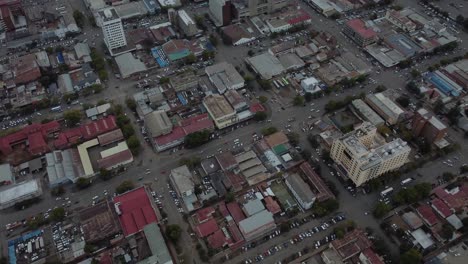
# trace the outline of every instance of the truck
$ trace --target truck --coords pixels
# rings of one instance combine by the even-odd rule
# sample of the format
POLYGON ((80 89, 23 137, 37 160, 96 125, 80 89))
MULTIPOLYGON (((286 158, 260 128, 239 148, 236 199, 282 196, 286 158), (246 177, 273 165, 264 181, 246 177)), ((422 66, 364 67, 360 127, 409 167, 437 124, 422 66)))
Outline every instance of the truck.
POLYGON ((389 195, 393 192, 393 188, 391 187, 388 188, 381 192, 381 197, 383 197, 383 198, 387 196, 388 195, 389 195))
POLYGON ((403 186, 413 181, 413 178, 408 178, 402 181, 401 180, 401 184, 400 182, 401 186, 403 186))

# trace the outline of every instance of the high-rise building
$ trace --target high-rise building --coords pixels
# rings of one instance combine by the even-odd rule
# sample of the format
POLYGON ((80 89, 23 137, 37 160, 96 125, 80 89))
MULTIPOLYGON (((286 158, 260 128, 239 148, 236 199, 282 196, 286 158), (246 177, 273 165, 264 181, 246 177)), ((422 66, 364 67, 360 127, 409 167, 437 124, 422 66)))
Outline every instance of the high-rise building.
POLYGON ((414 137, 422 137, 430 143, 432 143, 441 139, 444 138, 447 133, 447 126, 444 124, 436 117, 425 109, 422 108, 417 111, 413 117, 412 124, 412 129, 414 137))
POLYGON ((265 14, 272 13, 281 9, 282 8, 287 6, 289 1, 285 0, 232 0, 231 2, 233 6, 232 12, 234 17, 237 19, 244 18, 242 17, 256 16, 261 14, 265 14))
POLYGON ((210 13, 216 24, 222 26, 228 25, 231 21, 232 17, 232 8, 231 1, 229 0, 210 0, 209 3, 209 7, 210 13))
POLYGON ((359 45, 363 47, 364 47, 373 43, 377 40, 377 35, 375 31, 371 28, 367 26, 363 20, 359 19, 353 19, 348 21, 347 21, 343 30, 344 34, 345 34, 352 39, 359 45))
POLYGON ((195 22, 185 10, 179 10, 178 13, 178 17, 177 24, 184 34, 189 37, 193 36, 197 34, 199 30, 198 29, 195 22))
POLYGON ((360 186, 366 182, 383 174, 397 169, 404 165, 408 160, 411 149, 406 142, 398 138, 388 143, 378 134, 375 126, 367 122, 363 122, 357 129, 338 138, 333 143, 331 149, 331 157, 338 165, 347 176, 347 177, 353 181, 356 186, 360 186))
POLYGON ((12 31, 21 28, 25 28, 27 24, 22 5, 20 0, 0 0, 0 32, 7 31, 12 31))
POLYGON ((119 49, 117 48, 126 47, 127 43, 124 30, 123 28, 121 19, 114 8, 108 8, 98 12, 102 27, 104 37, 104 41, 106 45, 112 54, 112 50, 119 49))

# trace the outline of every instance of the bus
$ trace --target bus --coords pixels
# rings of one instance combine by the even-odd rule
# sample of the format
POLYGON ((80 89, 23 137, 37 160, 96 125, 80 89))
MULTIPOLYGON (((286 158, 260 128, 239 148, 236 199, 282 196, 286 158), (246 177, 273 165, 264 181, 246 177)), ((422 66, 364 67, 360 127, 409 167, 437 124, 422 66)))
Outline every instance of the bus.
POLYGON ((393 188, 391 187, 389 188, 388 188, 381 192, 381 196, 383 197, 387 197, 386 196, 391 194, 393 192, 393 188))
POLYGON ((405 185, 413 181, 413 178, 408 178, 402 181, 401 180, 401 184, 400 182, 401 186, 405 185))
POLYGON ((287 86, 289 84, 286 78, 283 77, 282 79, 287 86))
POLYGON ((275 79, 273 82, 277 89, 278 88, 279 90, 280 87, 277 81, 275 79))
POLYGON ((286 86, 285 85, 284 82, 280 79, 277 80, 278 82, 281 86, 282 87, 286 86))
POLYGON ((55 106, 57 107, 52 107, 51 110, 51 112, 61 112, 62 110, 61 106, 55 106))

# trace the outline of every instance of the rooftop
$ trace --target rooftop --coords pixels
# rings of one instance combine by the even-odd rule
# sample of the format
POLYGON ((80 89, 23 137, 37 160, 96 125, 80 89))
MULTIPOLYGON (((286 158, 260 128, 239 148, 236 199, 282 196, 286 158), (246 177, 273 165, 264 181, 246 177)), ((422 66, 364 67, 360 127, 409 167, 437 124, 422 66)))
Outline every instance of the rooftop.
POLYGON ((254 199, 249 201, 243 205, 245 211, 248 216, 251 216, 265 209, 265 207, 260 199, 254 199))
POLYGON ((300 199, 306 203, 309 203, 314 201, 316 197, 315 197, 314 193, 310 190, 310 188, 301 177, 300 175, 296 174, 290 174, 286 179, 286 181, 293 190, 295 194, 297 194, 300 198, 300 199))
POLYGON ((244 78, 240 75, 232 64, 225 62, 220 63, 206 67, 205 70, 206 73, 209 77, 211 81, 217 88, 222 94, 224 91, 237 88, 236 86, 243 86, 244 82, 244 78))
POLYGON ((190 171, 186 165, 172 169, 171 172, 171 176, 177 186, 176 186, 180 192, 180 193, 191 192, 194 188, 195 184, 192 180, 192 175, 190 171))
POLYGON ((219 229, 218 225, 215 219, 212 218, 207 221, 200 224, 195 227, 197 235, 201 238, 205 237, 213 233, 219 229))
POLYGON ((122 78, 126 78, 136 73, 145 71, 148 69, 147 68, 143 62, 139 59, 134 57, 134 56, 131 52, 127 52, 127 53, 122 54, 115 57, 115 61, 119 69, 122 78))
POLYGON ((383 124, 385 121, 373 110, 361 99, 357 99, 352 101, 352 105, 356 108, 363 117, 365 119, 371 123, 372 124, 376 126, 383 124))
POLYGON ((289 141, 287 137, 283 132, 277 132, 273 134, 266 137, 265 136, 265 141, 266 141, 270 148, 274 148, 276 146, 281 144, 285 144, 289 142, 289 141))
POLYGON ((414 230, 411 234, 418 244, 424 249, 426 249, 430 247, 434 244, 434 242, 431 238, 431 236, 432 235, 428 234, 421 229, 414 230))
POLYGON ((426 204, 423 204, 416 209, 417 213, 424 219, 429 226, 432 226, 438 223, 439 221, 437 217, 430 206, 426 204))
POLYGON ((203 100, 204 105, 213 116, 216 119, 225 117, 226 116, 235 114, 234 110, 225 98, 224 96, 216 94, 212 94, 205 97, 203 100))
POLYGON ((131 235, 140 231, 147 225, 151 223, 156 223, 158 220, 156 216, 155 212, 144 186, 132 190, 125 193, 117 196, 113 198, 113 203, 114 201, 116 211, 119 216, 119 220, 123 230, 124 235, 127 236, 131 235))
POLYGON ((42 192, 40 184, 38 180, 29 180, 9 186, 0 191, 0 207, 7 204, 18 202, 25 198, 33 198, 37 194, 42 192))
POLYGON ((156 223, 153 222, 145 226, 143 229, 146 239, 152 254, 149 263, 161 263, 163 264, 168 263, 172 263, 172 258, 159 227, 156 223))
POLYGON ((108 8, 98 11, 98 13, 103 22, 106 22, 118 19, 120 19, 120 18, 115 9, 116 8, 108 8))
POLYGON ((376 32, 374 32, 372 28, 366 26, 366 24, 360 19, 352 19, 348 21, 347 20, 346 25, 352 29, 364 38, 372 38, 377 36, 376 32))
POLYGON ((81 226, 83 230, 84 236, 86 241, 90 242, 97 241, 107 238, 116 233, 120 231, 120 229, 117 220, 117 215, 115 215, 113 208, 110 207, 112 206, 108 201, 103 201, 91 207, 88 207, 78 212, 81 226))
POLYGON ((444 218, 446 218, 453 214, 453 213, 447 205, 441 200, 437 198, 431 200, 431 205, 434 210, 439 213, 439 215, 443 217, 444 218))
POLYGON ((263 79, 268 80, 275 76, 279 75, 285 71, 285 69, 279 60, 274 56, 267 52, 251 57, 245 59, 263 79))
POLYGON ((328 199, 334 199, 335 195, 333 194, 325 183, 322 179, 313 169, 308 162, 303 162, 300 166, 300 168, 307 178, 309 183, 315 188, 315 194, 317 198, 318 201, 324 201, 328 199))
POLYGON ((234 201, 227 204, 226 205, 227 209, 235 222, 238 223, 245 219, 246 217, 243 212, 241 208, 238 203, 234 201))
POLYGON ((247 234, 253 232, 261 227, 270 223, 274 223, 274 221, 272 213, 266 210, 257 213, 243 220, 238 223, 239 227, 244 234, 247 234))

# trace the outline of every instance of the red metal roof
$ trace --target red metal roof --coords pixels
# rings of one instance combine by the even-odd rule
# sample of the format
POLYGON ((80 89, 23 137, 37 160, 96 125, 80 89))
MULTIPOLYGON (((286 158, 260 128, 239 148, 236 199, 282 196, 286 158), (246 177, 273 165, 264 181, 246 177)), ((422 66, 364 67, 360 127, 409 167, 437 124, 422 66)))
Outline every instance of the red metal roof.
POLYGON ((36 132, 38 133, 29 134, 28 136, 29 148, 30 153, 34 155, 44 154, 49 151, 49 148, 44 138, 40 132, 36 132))
POLYGON ((384 263, 380 257, 370 248, 366 248, 362 253, 367 259, 368 260, 368 264, 384 264, 384 263))
POLYGON ((415 210, 418 212, 418 213, 425 221, 429 226, 432 226, 438 223, 438 219, 436 215, 434 213, 432 209, 429 205, 425 204, 420 206, 415 210))
POLYGON ((281 212, 281 208, 279 204, 270 196, 268 196, 264 198, 264 202, 265 200, 267 210, 271 212, 272 214, 276 214, 280 212, 281 212))
POLYGON ((163 146, 172 142, 182 140, 185 136, 186 135, 184 129, 179 126, 175 126, 171 132, 171 133, 154 138, 155 143, 159 146, 163 146))
POLYGON ((112 115, 109 116, 81 126, 81 132, 84 139, 91 139, 96 137, 101 134, 111 131, 117 128, 115 117, 112 115))
POLYGON ((126 148, 126 150, 119 152, 104 158, 97 160, 98 168, 102 168, 109 169, 115 166, 123 163, 130 160, 133 160, 133 156, 130 150, 126 148))
POLYGON ((370 28, 367 27, 364 22, 360 19, 353 19, 348 21, 347 20, 346 25, 349 27, 364 38, 371 38, 376 36, 376 32, 375 32, 370 28))
POLYGON ((124 138, 121 129, 118 129, 114 130, 98 136, 98 140, 100 145, 103 146, 119 141, 123 139, 124 138))
POLYGON ((453 214, 453 213, 447 205, 441 200, 437 198, 436 198, 431 201, 431 203, 433 208, 444 218, 446 218, 453 214))
POLYGON ((314 188, 312 191, 316 194, 318 201, 324 201, 328 199, 335 199, 335 197, 328 187, 324 182, 320 176, 314 171, 308 162, 303 162, 300 166, 300 168, 307 177, 309 182, 314 188))
POLYGON ((183 129, 186 135, 196 132, 205 130, 213 130, 214 126, 213 122, 209 117, 207 113, 203 114, 202 114, 185 119, 184 119, 180 121, 180 125, 183 129))
POLYGON ((222 216, 225 217, 230 215, 226 206, 225 202, 224 201, 220 201, 222 202, 218 203, 218 209, 222 216))
POLYGON ((222 170, 229 170, 236 166, 237 164, 237 162, 235 158, 231 152, 226 152, 218 154, 217 155, 216 153, 215 158, 218 162, 222 170))
POLYGON ((216 249, 220 248, 232 242, 230 238, 227 238, 222 230, 219 229, 207 238, 209 244, 211 248, 216 249))
POLYGON ((291 25, 295 25, 301 23, 306 22, 306 21, 311 19, 311 16, 309 14, 302 10, 300 10, 298 14, 293 18, 289 19, 287 22, 291 25))
POLYGON ((468 206, 468 184, 464 184, 459 187, 458 186, 458 190, 455 189, 450 191, 451 192, 446 191, 443 187, 439 187, 434 190, 435 195, 440 199, 446 203, 448 207, 453 208, 451 209, 457 210, 461 209, 466 206, 468 206))
POLYGON ((211 206, 204 208, 197 211, 196 214, 197 219, 199 223, 205 222, 207 220, 212 218, 212 215, 215 211, 215 209, 211 206))
POLYGON ((231 202, 226 205, 228 210, 232 217, 234 221, 238 224, 238 223, 246 218, 242 210, 237 202, 231 202))
POLYGON ((196 231, 197 235, 201 238, 205 237, 215 232, 219 229, 218 225, 215 219, 211 218, 213 219, 211 219, 196 226, 196 231))
POLYGON ((125 236, 129 236, 142 230, 146 225, 150 223, 157 222, 157 218, 153 207, 150 201, 147 193, 144 187, 139 187, 141 188, 134 189, 128 192, 113 198, 114 204, 120 203, 118 207, 119 207, 121 213, 119 216, 119 220, 123 230, 125 236))
POLYGON ((260 112, 264 112, 265 110, 264 106, 260 103, 255 103, 250 106, 250 111, 253 113, 260 112))

